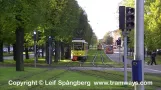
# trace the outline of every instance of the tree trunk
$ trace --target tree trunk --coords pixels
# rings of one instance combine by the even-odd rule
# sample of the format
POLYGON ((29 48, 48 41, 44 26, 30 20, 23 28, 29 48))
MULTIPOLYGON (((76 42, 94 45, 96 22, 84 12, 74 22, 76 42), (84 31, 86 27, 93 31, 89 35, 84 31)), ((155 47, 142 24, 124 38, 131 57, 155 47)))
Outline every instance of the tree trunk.
POLYGON ((59 58, 59 45, 58 41, 55 41, 55 57, 54 62, 58 62, 59 58))
POLYGON ((8 46, 8 53, 10 53, 10 43, 8 46))
POLYGON ((3 57, 3 41, 0 40, 0 62, 4 62, 3 57))
POLYGON ((71 57, 71 50, 70 45, 68 45, 67 50, 67 59, 70 59, 71 57))
POLYGON ((60 61, 61 57, 61 42, 58 42, 58 61, 60 61))
POLYGON ((64 53, 64 42, 61 42, 61 60, 64 60, 64 56, 65 58, 64 53))
POLYGON ((16 30, 16 54, 15 52, 16 56, 16 71, 24 71, 24 67, 23 56, 23 51, 24 47, 23 49, 24 39, 24 29, 22 27, 18 27, 16 30))
POLYGON ((29 59, 29 53, 27 52, 29 52, 27 47, 25 47, 25 55, 26 59, 29 59))
POLYGON ((16 44, 13 44, 13 58, 16 62, 16 44))

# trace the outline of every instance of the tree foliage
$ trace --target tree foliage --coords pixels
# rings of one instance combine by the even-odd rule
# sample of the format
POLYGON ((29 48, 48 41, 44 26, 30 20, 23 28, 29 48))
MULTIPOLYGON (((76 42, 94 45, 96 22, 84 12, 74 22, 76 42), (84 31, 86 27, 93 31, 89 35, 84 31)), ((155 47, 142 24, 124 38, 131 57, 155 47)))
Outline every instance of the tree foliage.
POLYGON ((36 34, 38 35, 36 36, 40 36, 40 40, 37 40, 37 45, 44 45, 48 39, 49 36, 53 36, 55 41, 60 41, 66 43, 70 43, 72 39, 72 38, 76 36, 76 32, 81 31, 80 36, 84 39, 90 44, 92 40, 93 41, 97 39, 92 37, 94 36, 96 37, 92 29, 92 28, 88 22, 88 18, 84 10, 80 7, 79 6, 76 0, 0 0, 0 40, 4 43, 10 44, 14 44, 16 41, 16 35, 15 33, 20 27, 24 35, 21 35, 22 39, 24 36, 24 40, 23 40, 18 43, 22 43, 24 45, 20 45, 26 47, 33 46, 33 32, 36 31, 41 33, 41 35, 36 34))
POLYGON ((113 43, 113 37, 109 34, 111 34, 111 32, 107 32, 104 36, 103 38, 103 42, 108 45, 112 45, 113 43))
MULTIPOLYGON (((145 9, 144 16, 144 31, 145 29, 144 38, 145 36, 144 41, 145 47, 148 48, 149 51, 156 50, 157 48, 161 48, 161 28, 160 30, 161 26, 160 27, 161 23, 161 1, 159 0, 145 0, 144 5, 144 11, 145 9)), ((121 4, 127 6, 129 6, 134 7, 135 3, 134 0, 123 0, 121 4)), ((130 36, 134 36, 134 32, 132 32, 134 31, 130 32, 130 36)), ((131 40, 133 45, 134 42, 134 38, 132 37, 133 38, 129 37, 133 40, 131 40)), ((132 45, 129 46, 133 47, 132 45)))

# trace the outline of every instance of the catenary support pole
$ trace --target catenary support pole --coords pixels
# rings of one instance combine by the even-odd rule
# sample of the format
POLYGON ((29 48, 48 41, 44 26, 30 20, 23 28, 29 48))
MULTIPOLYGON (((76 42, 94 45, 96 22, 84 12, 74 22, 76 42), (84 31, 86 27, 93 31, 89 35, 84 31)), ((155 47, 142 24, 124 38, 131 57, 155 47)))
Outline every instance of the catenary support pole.
MULTIPOLYGON (((135 51, 134 54, 134 60, 142 60, 142 83, 144 80, 144 0, 135 0, 135 30, 136 28, 135 33, 134 39, 135 37, 134 41, 135 39, 134 46, 135 51)), ((144 85, 137 85, 135 89, 138 90, 144 90, 144 85)))

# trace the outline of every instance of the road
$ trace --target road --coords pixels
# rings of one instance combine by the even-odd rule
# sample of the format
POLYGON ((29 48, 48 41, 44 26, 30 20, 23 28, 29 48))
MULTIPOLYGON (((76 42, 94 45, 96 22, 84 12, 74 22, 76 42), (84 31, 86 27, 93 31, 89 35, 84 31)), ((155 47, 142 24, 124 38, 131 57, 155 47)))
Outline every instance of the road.
MULTIPOLYGON (((161 65, 147 65, 145 62, 144 67, 144 71, 146 72, 157 73, 161 73, 161 65)), ((119 51, 120 50, 116 49, 114 50, 114 54, 105 54, 113 61, 123 63, 122 57, 123 53, 121 49, 120 55, 121 57, 119 61, 119 51)), ((127 59, 127 63, 130 65, 131 65, 132 61, 133 60, 127 59)), ((127 70, 131 71, 131 68, 130 68, 127 70)), ((123 70, 123 69, 122 68, 122 70, 123 70)))

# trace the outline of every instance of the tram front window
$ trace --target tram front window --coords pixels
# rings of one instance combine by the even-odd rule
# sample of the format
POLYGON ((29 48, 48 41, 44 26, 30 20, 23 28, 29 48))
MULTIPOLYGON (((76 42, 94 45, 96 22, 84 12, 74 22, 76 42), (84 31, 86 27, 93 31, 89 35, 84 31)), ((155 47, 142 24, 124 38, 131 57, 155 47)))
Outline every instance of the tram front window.
POLYGON ((83 50, 83 44, 81 43, 73 43, 73 46, 74 50, 83 50))

